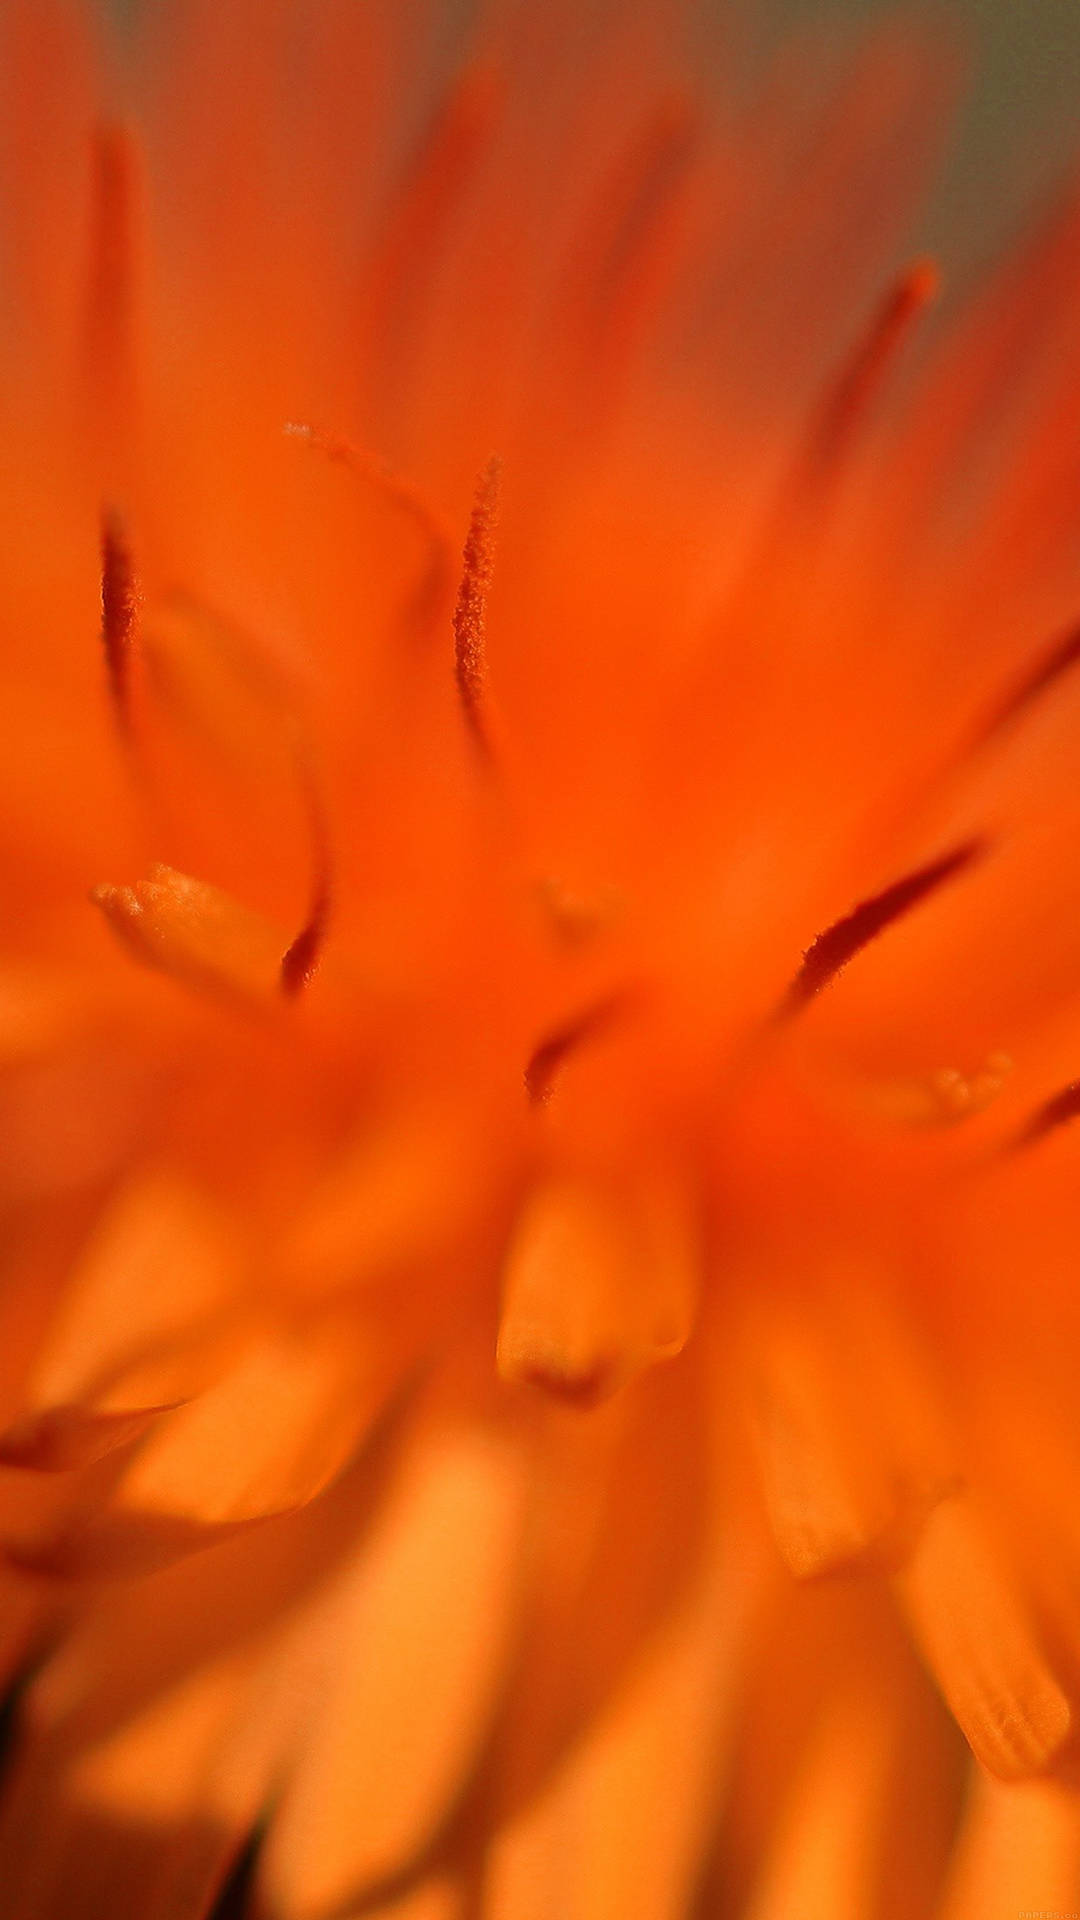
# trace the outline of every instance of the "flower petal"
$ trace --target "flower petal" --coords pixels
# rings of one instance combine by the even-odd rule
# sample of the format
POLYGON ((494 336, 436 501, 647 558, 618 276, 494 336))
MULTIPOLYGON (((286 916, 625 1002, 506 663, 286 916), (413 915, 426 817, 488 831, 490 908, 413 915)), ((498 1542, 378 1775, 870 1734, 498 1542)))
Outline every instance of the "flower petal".
POLYGON ((391 1880, 434 1839, 467 1780, 495 1706, 506 1667, 518 1608, 526 1462, 512 1438, 478 1428, 450 1427, 424 1435, 392 1486, 384 1513, 332 1593, 318 1628, 331 1653, 322 1699, 308 1719, 266 1850, 262 1880, 270 1910, 289 1920, 312 1920, 391 1880))
POLYGON ((1073 1788, 1043 1782, 1003 1787, 994 1780, 979 1778, 974 1781, 947 1886, 936 1920, 966 1920, 977 1913, 979 1920, 1011 1920, 1025 1912, 1067 1915, 1080 1897, 1080 1813, 1073 1788))
POLYGON ((1070 1704, 1041 1646, 1023 1602, 995 1554, 979 1515, 964 1497, 944 1501, 931 1516, 899 1584, 916 1635, 950 1705, 979 1760, 1001 1780, 1020 1780, 1048 1769, 1067 1741, 1072 1719, 1070 1704))
POLYGON ((99 1220, 72 1272, 23 1392, 21 1414, 0 1438, 0 1462, 55 1471, 80 1467, 135 1438, 165 1408, 187 1398, 212 1377, 229 1339, 228 1325, 238 1275, 239 1255, 229 1224, 202 1195, 176 1177, 152 1172, 132 1179, 99 1220))
POLYGON ((560 1398, 587 1405, 616 1391, 641 1369, 680 1352, 690 1332, 699 1280, 688 1223, 659 1193, 620 1194, 583 1180, 556 1179, 541 1183, 524 1203, 506 1260, 497 1354, 500 1373, 510 1382, 538 1385, 560 1398))

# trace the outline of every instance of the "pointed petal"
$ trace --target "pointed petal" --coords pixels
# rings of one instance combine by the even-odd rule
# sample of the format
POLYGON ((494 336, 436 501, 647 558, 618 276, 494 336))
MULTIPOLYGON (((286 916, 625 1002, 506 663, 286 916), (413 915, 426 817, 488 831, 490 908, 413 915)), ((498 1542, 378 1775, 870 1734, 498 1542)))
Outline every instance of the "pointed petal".
POLYGON ((464 1427, 430 1431, 406 1462, 380 1521, 357 1553, 320 1626, 334 1654, 323 1697, 304 1727, 300 1752, 266 1848, 263 1882, 271 1910, 291 1920, 332 1912, 397 1874, 431 1842, 467 1782, 495 1705, 517 1613, 526 1462, 509 1436, 464 1427))
POLYGON ((500 1374, 510 1382, 539 1385, 557 1397, 587 1405, 616 1391, 643 1368, 679 1352, 689 1335, 696 1301, 697 1273, 689 1225, 664 1195, 608 1193, 598 1184, 564 1179, 542 1183, 527 1200, 516 1226, 505 1268, 497 1355, 500 1374))
POLYGON ((1043 1650, 1027 1610, 970 1502, 960 1496, 944 1502, 931 1516, 898 1585, 918 1640, 949 1704, 978 1757, 990 1772, 1004 1780, 1018 1780, 1047 1770, 1068 1737, 1072 1716, 1067 1698, 1043 1650))

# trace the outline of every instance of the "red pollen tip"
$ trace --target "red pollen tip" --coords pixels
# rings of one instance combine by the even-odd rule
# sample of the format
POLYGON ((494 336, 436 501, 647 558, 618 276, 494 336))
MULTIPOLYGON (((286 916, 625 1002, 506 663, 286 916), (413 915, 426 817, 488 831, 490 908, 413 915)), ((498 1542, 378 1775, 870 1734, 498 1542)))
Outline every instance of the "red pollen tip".
POLYGON ((311 915, 282 958, 280 974, 282 992, 289 998, 297 997, 309 984, 316 970, 324 942, 329 909, 329 898, 324 896, 316 903, 311 915))
POLYGON ((113 707, 121 726, 126 730, 130 724, 130 689, 131 663, 138 612, 138 596, 130 547, 120 516, 112 509, 103 514, 101 532, 101 572, 102 640, 113 707))
POLYGON ((1058 636, 981 723, 971 744, 977 748, 990 742, 1014 720, 1023 714, 1080 663, 1080 624, 1076 624, 1058 636))
POLYGON ((284 954, 280 967, 280 988, 287 998, 295 998, 310 984, 318 965, 325 942, 332 904, 332 867, 327 824, 323 801, 315 770, 306 753, 298 753, 297 768, 302 797, 310 827, 313 861, 313 877, 308 918, 284 954))
POLYGON ((1080 1080, 1069 1083, 1048 1099, 1032 1114, 1014 1141, 1013 1146, 1021 1149, 1033 1146, 1050 1134, 1080 1117, 1080 1080))
POLYGON ((488 757, 491 751, 487 706, 486 607, 494 569, 494 553, 500 489, 500 462, 494 457, 483 472, 476 490, 468 534, 463 551, 463 567, 453 617, 455 675, 466 724, 480 750, 488 757))
POLYGON ((781 1018, 793 1015, 819 994, 859 952, 946 883, 960 874, 987 851, 985 842, 971 841, 904 877, 863 902, 816 937, 804 955, 803 962, 779 1009, 781 1018))
POLYGON ((626 994, 611 995, 593 1004, 542 1039, 530 1057, 524 1072, 524 1083, 529 1102, 534 1106, 546 1105, 552 1097, 560 1070, 568 1057, 582 1044, 610 1025, 614 1017, 623 1011, 626 1005, 626 994))

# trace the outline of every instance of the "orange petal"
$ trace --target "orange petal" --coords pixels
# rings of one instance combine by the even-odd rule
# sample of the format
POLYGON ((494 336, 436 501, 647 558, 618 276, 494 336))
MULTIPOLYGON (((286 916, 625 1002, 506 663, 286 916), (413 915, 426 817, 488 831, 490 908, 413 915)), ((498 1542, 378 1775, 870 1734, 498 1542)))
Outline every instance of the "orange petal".
POLYGON ((365 1327, 335 1319, 304 1328, 285 1328, 254 1340, 224 1375, 193 1401, 166 1415, 125 1470, 103 1511, 46 1537, 20 1542, 15 1552, 18 1563, 54 1572, 126 1572, 148 1569, 267 1516, 292 1510, 311 1500, 344 1468, 381 1412, 400 1378, 404 1362, 400 1350, 382 1327, 375 1337, 365 1327))
POLYGON ((11 1424, 0 1438, 0 1464, 49 1472, 67 1472, 89 1465, 138 1438, 169 1405, 159 1405, 112 1412, 94 1412, 81 1407, 63 1406, 24 1416, 11 1424))
POLYGON ((204 1790, 208 1770, 230 1721, 244 1703, 247 1659, 243 1656, 204 1667, 160 1692, 133 1714, 103 1731, 64 1727, 30 1738, 21 1751, 0 1826, 0 1878, 6 1910, 21 1920, 64 1920, 67 1915, 140 1915, 145 1920, 187 1920, 200 1896, 210 1903, 236 1843, 235 1835, 211 1817, 204 1790))
POLYGON ((1013 1920, 1025 1912, 1065 1917, 1076 1907, 1080 1896, 1080 1808, 1073 1790, 1051 1783, 1012 1784, 1006 1788, 987 1778, 974 1781, 945 1895, 936 1920, 1013 1920))
POLYGON ((745 1916, 750 1920, 868 1920, 883 1912, 883 1893, 890 1876, 897 1876, 896 1850, 900 1842, 888 1819, 904 1757, 906 1729, 893 1702, 881 1702, 870 1680, 858 1695, 835 1696, 800 1768, 786 1806, 777 1822, 759 1884, 745 1916))
POLYGON ((641 1649, 619 1686, 535 1792, 527 1797, 494 1842, 482 1913, 492 1920, 619 1920, 680 1920, 690 1909, 721 1798, 740 1698, 739 1682, 748 1620, 756 1603, 759 1569, 727 1560, 726 1546, 710 1540, 702 1575, 641 1649))
POLYGON ((509 1382, 537 1385, 559 1397, 587 1405, 614 1392, 645 1367, 678 1353, 688 1338, 695 1308, 698 1277, 690 1228, 679 1207, 657 1192, 618 1193, 584 1180, 554 1178, 541 1183, 524 1203, 506 1259, 497 1353, 499 1372, 509 1382))
POLYGON ((929 1509, 955 1481, 946 1438, 934 1408, 929 1383, 902 1328, 866 1284, 865 1274, 853 1273, 840 1311, 824 1290, 805 1302, 761 1301, 753 1309, 748 1371, 752 1382, 751 1421, 759 1457, 768 1514, 778 1546, 792 1572, 805 1579, 871 1555, 888 1561, 902 1556, 929 1509))
POLYGON ((491 1432, 450 1428, 428 1434, 405 1467, 371 1536, 364 1541, 321 1622, 331 1653, 325 1698, 307 1718, 298 1759, 267 1846, 264 1882, 270 1908, 298 1920, 344 1909, 349 1901, 398 1874, 432 1841, 469 1776, 503 1681, 518 1603, 526 1461, 511 1442, 491 1432))
POLYGON ((201 1195, 168 1175, 151 1173, 132 1182, 101 1218, 68 1283, 24 1391, 22 1414, 0 1439, 0 1458, 11 1464, 56 1470, 82 1466, 137 1436, 161 1409, 189 1396, 212 1375, 226 1327, 237 1277, 237 1252, 227 1224, 201 1195))
POLYGON ((465 1891, 448 1878, 438 1875, 402 1895, 374 1905, 367 1900, 341 1914, 341 1920, 463 1920, 468 1910, 465 1891))
POLYGON ((1071 1707, 1043 1652, 1034 1627, 969 1502, 958 1497, 942 1503, 932 1515, 898 1584, 915 1632, 947 1700, 976 1754, 990 1772, 1005 1780, 1020 1779, 1046 1770, 1064 1745, 1071 1726, 1071 1707))
POLYGON ((386 1118, 331 1165, 308 1204, 276 1250, 275 1271, 284 1284, 307 1300, 405 1271, 414 1275, 430 1264, 452 1243, 476 1209, 476 1195, 482 1192, 489 1167, 481 1142, 470 1137, 457 1112, 418 1110, 386 1118))

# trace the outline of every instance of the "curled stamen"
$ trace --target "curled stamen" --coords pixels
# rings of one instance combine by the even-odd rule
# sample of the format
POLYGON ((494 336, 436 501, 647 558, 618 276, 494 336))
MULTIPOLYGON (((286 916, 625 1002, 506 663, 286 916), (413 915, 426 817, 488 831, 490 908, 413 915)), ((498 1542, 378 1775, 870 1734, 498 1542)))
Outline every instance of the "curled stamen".
POLYGON ((393 472, 380 461, 341 436, 324 432, 307 423, 290 421, 286 423, 285 432, 348 471, 375 490, 398 512, 413 525, 429 552, 429 560, 415 597, 415 613, 418 624, 425 624, 448 592, 452 563, 452 541, 448 530, 438 512, 417 486, 393 472))
POLYGON ((609 1026, 612 1020, 626 1005, 626 994, 610 996, 595 1003, 544 1037, 531 1055, 524 1072, 525 1089, 530 1103, 535 1106, 546 1105, 552 1096, 559 1072, 567 1058, 585 1041, 609 1026))
POLYGON ((1032 1114, 1011 1143, 1014 1149, 1021 1150, 1034 1146, 1050 1134, 1080 1117, 1080 1080, 1069 1083, 1049 1098, 1032 1114))
POLYGON ((463 552, 463 568, 453 615, 455 675, 466 725, 485 759, 491 755, 491 744, 488 712, 486 640, 486 604, 493 576, 495 535, 499 505, 500 461, 492 457, 478 483, 468 533, 463 552))
POLYGON ((102 617, 101 633, 111 698, 118 723, 125 734, 130 728, 130 690, 131 664, 138 612, 138 596, 132 557, 123 522, 113 509, 103 514, 101 530, 101 595, 102 617))
POLYGON ((856 905, 853 910, 819 935, 805 952, 802 964, 779 1009, 780 1017, 793 1015, 818 995, 861 950, 949 880, 957 876, 986 852, 986 843, 973 840, 895 882, 881 892, 856 905))

